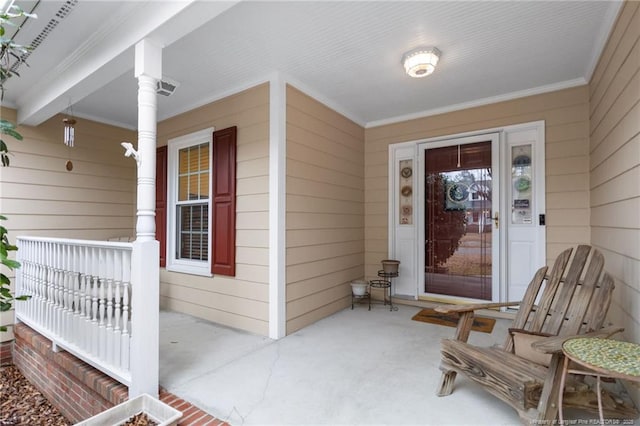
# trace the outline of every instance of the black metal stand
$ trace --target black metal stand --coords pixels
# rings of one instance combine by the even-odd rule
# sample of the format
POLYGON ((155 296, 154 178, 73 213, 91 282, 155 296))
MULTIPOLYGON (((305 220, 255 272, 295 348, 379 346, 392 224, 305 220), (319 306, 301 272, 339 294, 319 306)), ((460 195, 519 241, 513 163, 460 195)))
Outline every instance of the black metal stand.
POLYGON ((378 288, 383 289, 383 304, 387 306, 387 300, 390 307, 390 311, 397 311, 398 307, 393 305, 392 298, 392 288, 391 290, 392 282, 392 278, 397 277, 398 273, 397 272, 391 273, 386 272, 383 270, 379 270, 377 276, 383 279, 377 280, 371 280, 369 285, 373 288, 378 288))
POLYGON ((369 290, 368 289, 364 295, 354 295, 352 291, 352 301, 351 308, 353 311, 355 303, 362 303, 363 300, 367 299, 368 301, 368 309, 370 312, 371 308, 371 294, 369 290))

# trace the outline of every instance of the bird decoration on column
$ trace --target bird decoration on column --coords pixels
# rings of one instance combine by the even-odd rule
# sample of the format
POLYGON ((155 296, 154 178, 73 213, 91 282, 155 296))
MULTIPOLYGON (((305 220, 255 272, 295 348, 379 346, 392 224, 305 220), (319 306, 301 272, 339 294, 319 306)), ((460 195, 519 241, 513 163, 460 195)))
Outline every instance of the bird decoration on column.
POLYGON ((121 145, 125 150, 125 157, 129 157, 133 156, 133 157, 136 161, 137 165, 140 166, 140 158, 138 153, 130 142, 123 141, 122 143, 121 141, 121 145))

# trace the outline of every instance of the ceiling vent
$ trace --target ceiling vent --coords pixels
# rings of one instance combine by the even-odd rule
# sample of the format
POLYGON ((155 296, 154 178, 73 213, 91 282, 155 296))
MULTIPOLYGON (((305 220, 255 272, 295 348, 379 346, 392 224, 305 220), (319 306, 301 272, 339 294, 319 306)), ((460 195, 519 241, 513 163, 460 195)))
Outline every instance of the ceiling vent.
POLYGON ((179 83, 167 77, 163 77, 160 81, 157 82, 157 88, 156 93, 163 96, 169 96, 173 94, 176 89, 179 85, 179 83))
MULTIPOLYGON (((73 9, 78 3, 79 0, 66 0, 62 6, 58 10, 55 14, 47 23, 41 32, 32 41, 28 46, 32 48, 20 56, 20 61, 16 62, 12 68, 12 71, 16 71, 20 64, 26 61, 26 60, 42 43, 58 25, 62 19, 66 18, 73 9)), ((30 12, 33 13, 39 3, 39 1, 30 12)), ((13 37, 18 33, 16 32, 13 37)))

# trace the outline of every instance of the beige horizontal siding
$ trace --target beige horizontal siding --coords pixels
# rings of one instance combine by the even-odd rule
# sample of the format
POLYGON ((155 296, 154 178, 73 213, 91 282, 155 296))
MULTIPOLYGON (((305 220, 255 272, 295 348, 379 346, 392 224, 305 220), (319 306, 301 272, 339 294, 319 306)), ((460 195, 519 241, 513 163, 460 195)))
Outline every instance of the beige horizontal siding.
MULTIPOLYGON (((591 242, 603 252, 606 259, 606 268, 616 279, 613 304, 609 312, 610 321, 625 328, 625 338, 636 342, 640 341, 640 3, 627 1, 623 6, 589 85, 590 107, 590 174, 591 242)), ((628 387, 636 402, 640 401, 640 391, 635 387, 628 387)))
MULTIPOLYGON (((9 217, 7 224, 12 239, 19 235, 24 235, 99 240, 134 234, 135 222, 135 162, 124 157, 120 141, 125 140, 136 140, 135 132, 79 118, 76 127, 75 148, 67 148, 62 141, 62 115, 57 115, 36 127, 20 125, 19 130, 24 139, 18 142, 9 137, 3 137, 12 153, 10 167, 0 168, 0 213, 9 217), (67 160, 73 161, 73 170, 69 172, 65 168, 67 160)), ((2 117, 15 122, 16 112, 2 107, 2 117)))
POLYGON ((369 278, 375 276, 379 267, 379 260, 387 257, 388 241, 388 149, 389 144, 500 127, 545 119, 546 126, 547 244, 547 254, 550 261, 565 247, 589 241, 589 123, 588 88, 584 86, 418 119, 366 129, 365 134, 365 235, 367 251, 365 273, 369 278), (576 220, 567 220, 568 215, 575 215, 576 220))
POLYGON ((350 302, 350 281, 363 277, 364 244, 364 129, 294 88, 287 86, 287 134, 286 265, 287 334, 295 331, 309 324, 346 307, 350 302))
POLYGON ((264 84, 166 120, 158 124, 158 145, 166 145, 169 139, 184 135, 210 127, 221 129, 233 126, 238 126, 237 145, 236 277, 204 277, 170 272, 161 269, 161 306, 233 327, 264 335, 268 335, 269 276, 269 84, 264 84))
POLYGON ((359 274, 362 268, 360 265, 354 267, 342 270, 334 271, 329 271, 324 274, 305 280, 296 282, 289 285, 287 287, 288 296, 293 300, 303 299, 307 296, 324 292, 334 287, 334 282, 340 282, 351 281, 354 274, 359 274))
POLYGON ((164 309, 172 310, 178 312, 184 312, 196 317, 221 324, 233 324, 233 327, 245 330, 254 330, 251 332, 262 335, 268 335, 268 322, 249 317, 239 315, 235 312, 229 312, 196 303, 191 303, 180 298, 172 298, 163 295, 166 287, 161 281, 161 304, 164 309))
POLYGON ((360 227, 347 229, 348 228, 315 230, 287 230, 286 243, 287 248, 310 246, 341 242, 364 241, 364 229, 360 227))

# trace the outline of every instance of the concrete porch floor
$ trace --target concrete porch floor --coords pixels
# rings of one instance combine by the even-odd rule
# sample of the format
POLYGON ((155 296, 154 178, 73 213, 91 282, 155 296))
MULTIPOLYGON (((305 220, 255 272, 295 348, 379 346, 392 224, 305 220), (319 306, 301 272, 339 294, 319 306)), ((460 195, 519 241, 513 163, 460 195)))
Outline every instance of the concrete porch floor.
MULTIPOLYGON (((410 320, 419 308, 401 305, 394 313, 381 305, 374 305, 370 312, 362 305, 341 311, 278 341, 221 326, 181 314, 163 311, 160 317, 160 383, 170 392, 193 403, 216 417, 233 425, 253 424, 274 425, 362 425, 395 424, 428 425, 504 425, 521 424, 515 411, 464 377, 458 376, 453 394, 443 398, 436 397, 435 391, 439 377, 439 341, 452 336, 455 329, 410 320)), ((503 340, 509 321, 498 320, 492 334, 473 332, 469 341, 487 346, 503 340)))

